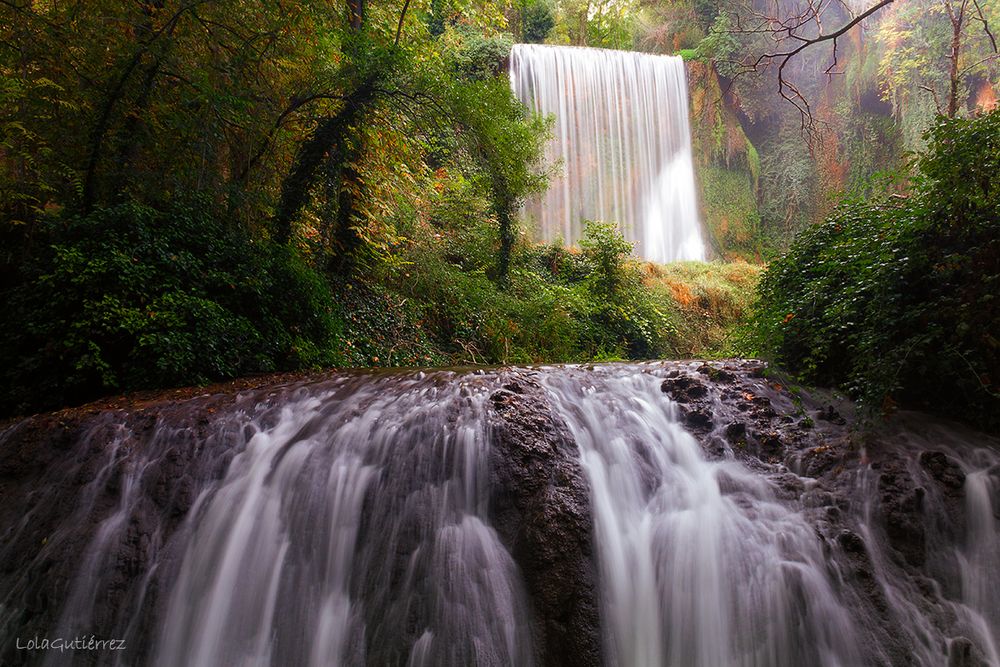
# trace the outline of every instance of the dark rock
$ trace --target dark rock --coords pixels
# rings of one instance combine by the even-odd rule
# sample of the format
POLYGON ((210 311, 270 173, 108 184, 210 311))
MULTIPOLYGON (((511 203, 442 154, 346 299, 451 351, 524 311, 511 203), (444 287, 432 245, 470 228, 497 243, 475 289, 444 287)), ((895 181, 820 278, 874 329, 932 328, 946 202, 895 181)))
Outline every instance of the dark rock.
POLYGON ((825 408, 820 410, 817 415, 819 419, 840 425, 846 424, 846 421, 832 405, 829 405, 825 408))
POLYGON ((989 663, 980 657, 973 643, 967 637, 956 637, 950 641, 948 649, 948 660, 947 667, 985 667, 989 663))
POLYGON ((960 467, 945 454, 939 451, 924 451, 919 455, 918 460, 920 464, 930 475, 934 479, 948 489, 953 490, 959 490, 963 488, 965 483, 965 476, 960 467))
POLYGON ((841 548, 847 553, 860 554, 866 551, 863 538, 856 533, 848 529, 844 529, 837 535, 837 541, 841 548))
POLYGON ((679 403, 689 403, 699 398, 706 396, 708 389, 701 381, 694 377, 690 376, 679 376, 666 378, 661 385, 661 390, 665 393, 670 394, 671 398, 679 403))
POLYGON ((923 565, 926 559, 926 536, 920 512, 924 492, 916 486, 909 474, 897 466, 883 471, 879 478, 878 488, 885 531, 891 546, 910 564, 918 567, 923 565))
POLYGON ((581 468, 575 444, 565 424, 554 414, 543 389, 529 380, 519 379, 515 393, 509 384, 492 395, 493 416, 492 488, 496 490, 492 505, 494 525, 524 575, 535 613, 536 634, 541 663, 546 665, 587 666, 601 664, 601 638, 599 629, 597 575, 593 550, 592 520, 588 487, 581 468))
POLYGON ((696 370, 700 373, 708 377, 712 382, 719 383, 731 383, 736 380, 736 376, 731 372, 723 368, 719 368, 708 364, 703 364, 696 370))
POLYGON ((807 476, 817 478, 832 471, 841 464, 843 453, 833 446, 824 444, 807 450, 803 453, 801 458, 803 471, 807 476))
POLYGON ((693 429, 701 431, 706 431, 711 429, 713 423, 711 411, 701 408, 685 411, 684 416, 685 423, 693 429))
POLYGON ((746 440, 746 425, 741 422, 732 422, 725 427, 725 434, 730 443, 735 443, 746 440))
POLYGON ((774 485, 777 498, 785 500, 793 500, 800 497, 804 490, 804 484, 798 476, 791 473, 782 473, 771 477, 771 480, 774 485))

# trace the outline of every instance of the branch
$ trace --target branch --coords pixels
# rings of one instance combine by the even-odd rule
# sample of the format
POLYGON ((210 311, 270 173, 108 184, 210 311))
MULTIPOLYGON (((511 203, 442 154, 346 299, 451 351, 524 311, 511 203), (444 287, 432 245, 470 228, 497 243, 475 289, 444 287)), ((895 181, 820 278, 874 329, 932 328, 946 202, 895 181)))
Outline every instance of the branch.
MULTIPOLYGON (((778 61, 778 93, 797 109, 801 117, 801 128, 812 137, 816 132, 817 124, 808 101, 798 88, 785 78, 785 69, 791 60, 810 47, 826 42, 831 42, 833 47, 833 62, 824 72, 831 76, 838 63, 838 39, 860 23, 886 6, 892 4, 895 0, 880 0, 864 11, 854 16, 833 32, 824 33, 821 16, 829 3, 822 0, 817 4, 809 0, 807 7, 797 14, 783 19, 779 15, 770 16, 751 9, 750 13, 756 20, 756 24, 748 29, 743 27, 740 17, 736 15, 736 29, 724 31, 731 34, 771 34, 778 43, 793 39, 797 45, 786 50, 762 54, 751 64, 745 66, 753 72, 778 61), (794 31, 811 24, 817 26, 818 34, 814 37, 803 37, 794 31)), ((775 5, 776 14, 779 8, 775 5)))
POLYGON ((991 43, 993 49, 995 53, 1000 53, 997 41, 990 30, 988 22, 982 9, 977 0, 972 0, 977 12, 976 18, 983 24, 983 28, 991 43))
POLYGON ((920 85, 919 89, 929 92, 932 96, 936 109, 937 115, 942 115, 943 113, 941 105, 938 97, 936 91, 932 88, 926 85, 920 85))
POLYGON ((410 0, 405 0, 404 4, 400 13, 394 43, 394 48, 398 47, 400 39, 404 21, 410 2, 410 0))

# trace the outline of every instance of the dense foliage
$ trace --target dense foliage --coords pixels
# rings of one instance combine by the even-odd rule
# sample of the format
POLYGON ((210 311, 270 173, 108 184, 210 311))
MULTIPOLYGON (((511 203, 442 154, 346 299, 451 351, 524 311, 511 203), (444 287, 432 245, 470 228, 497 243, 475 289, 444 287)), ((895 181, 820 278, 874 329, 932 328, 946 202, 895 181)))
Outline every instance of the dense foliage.
POLYGON ((4 314, 0 332, 4 344, 0 348, 0 394, 7 409, 51 407, 112 391, 199 383, 253 373, 334 364, 340 360, 334 344, 341 329, 341 316, 326 282, 290 250, 266 241, 252 241, 239 229, 213 218, 206 201, 197 200, 162 211, 131 203, 46 223, 35 240, 43 247, 23 266, 14 287, 0 294, 0 309, 4 314))
POLYGON ((989 426, 1000 422, 1000 343, 996 337, 1000 308, 1000 111, 970 120, 940 120, 925 137, 929 147, 916 161, 917 174, 908 197, 885 195, 845 202, 827 221, 801 234, 786 256, 770 265, 760 285, 761 310, 756 316, 758 342, 786 366, 809 381, 842 385, 876 409, 892 400, 966 418, 989 426))

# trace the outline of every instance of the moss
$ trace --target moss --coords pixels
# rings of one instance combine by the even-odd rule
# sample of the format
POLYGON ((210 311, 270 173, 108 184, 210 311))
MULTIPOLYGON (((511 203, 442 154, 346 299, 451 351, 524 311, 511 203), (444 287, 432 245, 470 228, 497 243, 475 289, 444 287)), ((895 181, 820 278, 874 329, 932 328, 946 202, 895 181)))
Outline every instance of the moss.
POLYGON ((748 167, 753 180, 754 188, 757 188, 759 181, 761 165, 759 154, 748 137, 746 139, 746 146, 748 167))
POLYGON ((757 192, 761 171, 761 159, 756 149, 746 135, 735 113, 722 102, 723 94, 718 77, 711 66, 703 62, 693 61, 688 63, 690 83, 692 143, 703 218, 715 252, 724 259, 742 259, 756 261, 771 254, 771 248, 761 229, 757 192))
POLYGON ((751 175, 744 170, 708 165, 700 171, 702 198, 702 214, 715 249, 725 259, 755 260, 768 254, 768 248, 760 232, 760 219, 751 175))

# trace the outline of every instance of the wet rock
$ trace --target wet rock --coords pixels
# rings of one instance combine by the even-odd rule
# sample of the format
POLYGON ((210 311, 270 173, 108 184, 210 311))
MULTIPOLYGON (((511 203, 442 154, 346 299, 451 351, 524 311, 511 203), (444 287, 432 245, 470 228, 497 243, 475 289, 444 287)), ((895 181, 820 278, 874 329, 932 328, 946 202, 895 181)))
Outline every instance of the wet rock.
POLYGON ((701 381, 694 377, 685 375, 666 378, 661 385, 661 390, 665 393, 669 394, 671 398, 679 403, 689 403, 695 400, 706 396, 708 389, 701 381))
POLYGON ((708 409, 702 408, 696 408, 684 412, 684 421, 687 426, 697 431, 707 431, 711 430, 713 423, 712 413, 708 409))
POLYGON ((736 375, 728 369, 716 367, 708 364, 704 364, 697 368, 698 372, 708 377, 708 379, 715 383, 733 383, 736 379, 736 375))
POLYGON ((777 431, 767 431, 769 432, 759 433, 756 438, 759 443, 759 449, 762 455, 771 458, 779 457, 783 450, 783 443, 781 437, 777 431))
POLYGON ((928 472, 931 477, 948 489, 955 491, 963 488, 965 483, 965 476, 960 467, 945 454, 939 451, 924 451, 919 455, 918 460, 921 466, 928 472))
POLYGON ((740 442, 745 442, 747 432, 745 423, 739 422, 730 422, 725 429, 725 434, 728 441, 733 444, 740 442))
POLYGON ((974 644, 967 637, 957 637, 951 640, 948 649, 948 660, 947 667, 986 667, 989 663, 981 657, 974 644))
POLYGON ((528 379, 520 378, 492 394, 491 401, 494 416, 491 473, 495 494, 492 505, 494 525, 524 575, 535 613, 536 635, 541 664, 557 666, 599 665, 601 648, 598 612, 598 597, 588 485, 581 469, 576 447, 566 426, 554 413, 542 388, 528 379))
POLYGON ((879 478, 878 487, 884 528, 890 544, 909 564, 919 567, 923 565, 926 559, 926 536, 920 513, 924 491, 916 486, 906 471, 894 466, 883 471, 879 478))
POLYGON ((765 396, 755 396, 750 401, 750 410, 754 417, 759 420, 767 420, 776 416, 776 412, 774 410, 770 399, 765 396))
POLYGON ((808 449, 802 454, 801 461, 803 471, 806 476, 817 478, 832 471, 841 464, 843 456, 843 452, 833 445, 828 444, 824 444, 808 449))
POLYGON ((837 541, 840 547, 847 553, 860 554, 865 552, 865 546, 863 538, 853 531, 848 529, 844 529, 837 535, 837 541))
POLYGON ((846 421, 832 405, 829 405, 825 408, 820 410, 817 415, 819 419, 836 424, 841 425, 846 424, 846 421))
POLYGON ((793 500, 800 497, 804 490, 804 483, 799 477, 791 473, 781 473, 771 477, 771 481, 774 486, 776 495, 779 499, 788 500, 793 500))

